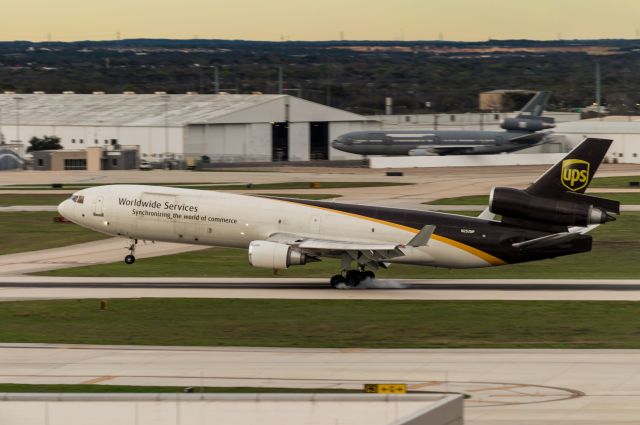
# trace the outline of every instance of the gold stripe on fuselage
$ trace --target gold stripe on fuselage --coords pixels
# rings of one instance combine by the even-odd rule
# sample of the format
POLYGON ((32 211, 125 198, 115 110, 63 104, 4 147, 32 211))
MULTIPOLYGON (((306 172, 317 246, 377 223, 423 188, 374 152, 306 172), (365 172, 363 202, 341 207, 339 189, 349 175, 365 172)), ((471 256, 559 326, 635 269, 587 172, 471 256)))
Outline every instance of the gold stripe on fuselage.
MULTIPOLYGON (((434 234, 430 237, 441 242, 465 251, 486 261, 493 266, 509 264, 508 263, 490 254, 458 241, 439 235, 434 234)), ((407 226, 358 214, 343 211, 325 207, 281 199, 269 198, 270 199, 301 205, 341 214, 373 222, 407 231, 412 233, 417 234, 420 230, 407 226)))

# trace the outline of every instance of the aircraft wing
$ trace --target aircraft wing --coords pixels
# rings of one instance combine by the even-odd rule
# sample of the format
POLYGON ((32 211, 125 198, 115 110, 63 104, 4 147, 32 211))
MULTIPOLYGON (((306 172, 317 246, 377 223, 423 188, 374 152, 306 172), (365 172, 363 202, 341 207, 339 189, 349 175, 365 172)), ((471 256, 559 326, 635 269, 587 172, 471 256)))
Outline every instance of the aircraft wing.
POLYGON ((543 142, 546 136, 550 136, 551 132, 534 132, 536 133, 527 134, 509 139, 510 142, 517 141, 523 141, 536 143, 543 142))
POLYGON ((287 244, 313 257, 323 256, 336 257, 344 257, 345 254, 362 264, 377 268, 380 263, 388 259, 405 255, 406 248, 426 246, 436 226, 426 225, 412 239, 405 244, 354 241, 335 239, 328 239, 285 233, 274 233, 266 240, 273 242, 287 244))

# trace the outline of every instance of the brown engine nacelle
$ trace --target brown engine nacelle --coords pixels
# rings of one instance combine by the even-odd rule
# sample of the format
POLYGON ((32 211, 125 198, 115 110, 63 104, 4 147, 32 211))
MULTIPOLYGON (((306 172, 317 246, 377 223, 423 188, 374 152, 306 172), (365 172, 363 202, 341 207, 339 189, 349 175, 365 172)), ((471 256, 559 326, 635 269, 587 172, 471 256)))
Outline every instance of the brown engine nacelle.
POLYGON ((547 198, 532 195, 522 190, 500 187, 492 188, 489 202, 490 212, 511 218, 569 226, 586 226, 596 224, 601 224, 614 219, 605 210, 586 203, 574 202, 566 200, 547 198))

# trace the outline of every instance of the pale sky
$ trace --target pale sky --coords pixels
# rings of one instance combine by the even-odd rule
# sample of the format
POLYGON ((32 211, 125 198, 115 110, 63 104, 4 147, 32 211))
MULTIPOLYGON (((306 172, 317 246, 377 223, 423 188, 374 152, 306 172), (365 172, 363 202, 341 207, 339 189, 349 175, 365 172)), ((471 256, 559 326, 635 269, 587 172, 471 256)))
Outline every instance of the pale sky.
POLYGON ((5 0, 0 27, 0 41, 21 40, 45 41, 50 33, 53 41, 94 40, 114 39, 119 31, 122 38, 202 38, 268 40, 337 40, 344 32, 344 38, 351 40, 435 40, 441 36, 446 40, 473 41, 477 40, 527 38, 531 39, 618 38, 640 38, 640 0, 377 0, 99 0, 5 0))

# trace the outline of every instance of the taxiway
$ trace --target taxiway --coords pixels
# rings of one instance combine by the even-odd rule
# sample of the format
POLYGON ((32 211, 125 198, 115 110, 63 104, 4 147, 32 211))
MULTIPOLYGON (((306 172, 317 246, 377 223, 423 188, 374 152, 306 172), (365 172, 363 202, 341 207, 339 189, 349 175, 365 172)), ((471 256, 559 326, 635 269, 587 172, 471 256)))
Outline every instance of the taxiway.
POLYGON ((598 425, 633 424, 640 416, 640 350, 465 350, 403 349, 399 350, 200 347, 88 346, 34 344, 0 344, 0 380, 7 382, 40 383, 203 386, 248 386, 326 388, 362 388, 363 383, 406 382, 412 391, 441 391, 465 393, 470 396, 465 402, 465 423, 473 425, 529 424, 598 425))

